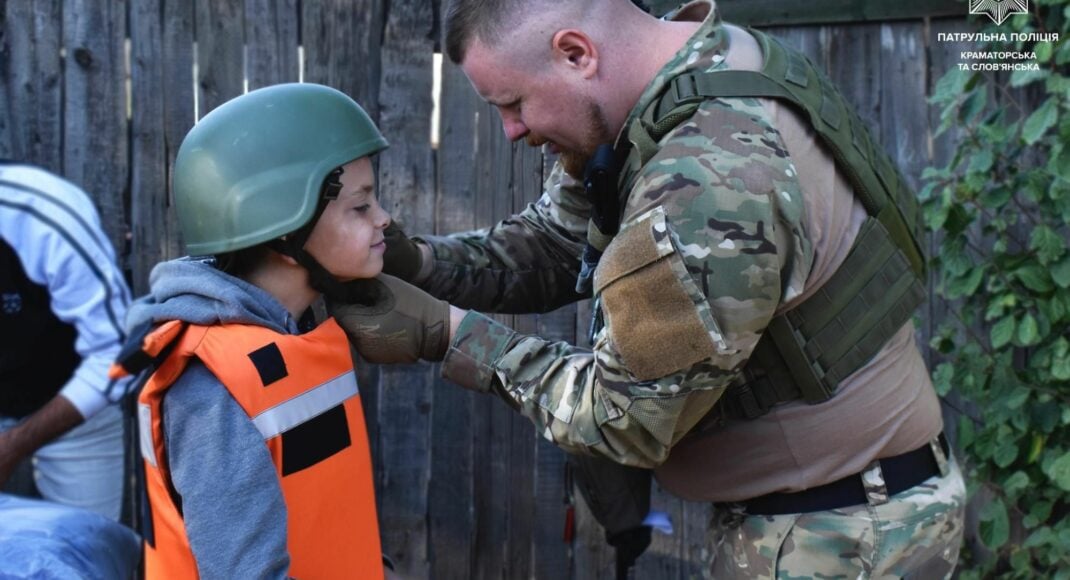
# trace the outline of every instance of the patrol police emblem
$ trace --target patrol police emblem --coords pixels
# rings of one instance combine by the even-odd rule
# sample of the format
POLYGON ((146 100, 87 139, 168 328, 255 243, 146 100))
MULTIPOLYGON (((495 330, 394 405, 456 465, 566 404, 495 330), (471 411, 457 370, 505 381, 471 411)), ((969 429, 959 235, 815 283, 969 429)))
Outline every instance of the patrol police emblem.
POLYGON ((1028 13, 1028 0, 970 0, 969 13, 977 15, 985 14, 989 16, 997 25, 1001 25, 1008 16, 1016 14, 1024 14, 1028 13))
POLYGON ((22 308, 22 299, 19 293, 2 293, 2 310, 4 314, 11 315, 19 313, 22 308))

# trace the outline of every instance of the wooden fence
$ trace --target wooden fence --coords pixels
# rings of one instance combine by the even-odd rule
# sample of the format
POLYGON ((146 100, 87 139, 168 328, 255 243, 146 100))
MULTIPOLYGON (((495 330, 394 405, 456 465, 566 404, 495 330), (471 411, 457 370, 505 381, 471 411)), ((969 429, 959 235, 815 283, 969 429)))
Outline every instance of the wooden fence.
MULTIPOLYGON (((441 68, 439 146, 431 144, 434 54, 441 34, 439 0, 0 0, 0 156, 40 164, 84 187, 95 200, 138 294, 145 292, 151 266, 182 253, 169 190, 170 167, 182 138, 197 117, 247 89, 294 80, 327 84, 351 94, 370 111, 393 146, 378 161, 384 206, 412 232, 447 233, 490 225, 536 199, 549 166, 539 151, 506 141, 496 112, 478 99, 459 70, 448 63, 441 68)), ((361 381, 372 436, 384 548, 411 577, 582 579, 612 577, 611 552, 577 496, 576 535, 570 544, 563 540, 567 496, 563 454, 535 434, 529 423, 489 396, 478 396, 443 382, 432 366, 380 368, 362 366, 361 381)), ((788 9, 781 14, 793 27, 767 28, 804 51, 835 80, 916 186, 922 168, 948 154, 949 141, 929 138, 936 123, 926 99, 936 79, 956 63, 958 46, 934 42, 938 31, 971 30, 961 16, 944 21, 930 16, 965 13, 965 5, 944 1, 900 3, 896 13, 858 11, 847 23, 814 25, 815 14, 835 15, 836 2, 805 3, 807 12, 788 9)), ((639 565, 639 578, 683 578, 702 576, 709 506, 680 500, 658 490, 653 503, 676 524, 673 535, 658 535, 639 565)), ((582 343, 590 307, 581 303, 541 316, 502 317, 519 330, 582 343)), ((721 0, 726 20, 737 10, 744 20, 768 25, 768 12, 746 11, 746 0, 721 0)), ((935 316, 925 313, 922 334, 927 337, 935 316)))

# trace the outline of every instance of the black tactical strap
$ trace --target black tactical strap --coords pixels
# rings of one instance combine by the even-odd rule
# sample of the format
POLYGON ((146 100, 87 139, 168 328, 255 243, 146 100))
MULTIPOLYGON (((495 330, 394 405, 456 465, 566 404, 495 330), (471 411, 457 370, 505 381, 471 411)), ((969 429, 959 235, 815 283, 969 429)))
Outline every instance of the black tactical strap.
POLYGON ((910 317, 914 310, 924 299, 924 287, 895 246, 878 220, 870 218, 863 226, 849 256, 825 286, 814 295, 794 309, 773 319, 751 356, 740 383, 732 386, 724 395, 722 405, 727 416, 748 419, 762 415, 775 405, 801 398, 810 403, 819 403, 831 397, 840 383, 873 357, 910 317))
POLYGON ((766 60, 762 71, 725 70, 687 73, 673 78, 665 91, 629 128, 630 149, 619 184, 624 192, 628 192, 640 168, 658 152, 658 143, 678 125, 692 116, 703 101, 724 97, 763 97, 787 100, 802 112, 835 158, 837 168, 843 171, 870 217, 864 224, 847 259, 823 288, 795 309, 773 319, 756 348, 741 379, 725 393, 721 405, 724 416, 754 419, 778 404, 799 399, 815 404, 831 398, 840 382, 870 360, 905 323, 924 298, 925 260, 921 245, 922 222, 916 198, 888 156, 873 141, 860 118, 827 79, 801 53, 784 48, 777 40, 753 29, 766 60))
MULTIPOLYGON (((844 172, 869 215, 879 217, 918 275, 923 278, 925 272, 920 209, 915 197, 888 156, 873 141, 860 118, 825 77, 799 52, 786 50, 776 39, 757 31, 750 30, 762 47, 765 63, 762 71, 725 70, 683 74, 672 79, 668 88, 636 125, 647 129, 648 139, 656 143, 677 125, 692 115, 700 102, 711 99, 725 97, 763 97, 787 100, 805 114, 825 145, 831 150, 839 168, 844 172)), ((653 156, 648 152, 640 152, 641 157, 653 156)))

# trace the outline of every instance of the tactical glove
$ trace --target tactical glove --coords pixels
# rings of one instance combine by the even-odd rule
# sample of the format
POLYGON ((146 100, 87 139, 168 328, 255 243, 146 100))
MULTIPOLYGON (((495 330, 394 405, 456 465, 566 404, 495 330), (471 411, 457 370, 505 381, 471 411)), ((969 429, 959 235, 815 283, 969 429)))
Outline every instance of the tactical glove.
POLYGON ((333 300, 328 308, 362 357, 369 362, 386 364, 415 362, 419 360, 438 361, 443 360, 449 345, 450 307, 447 302, 434 298, 423 291, 393 276, 381 275, 375 279, 357 280, 346 284, 349 296, 333 300))
POLYGON ((422 253, 417 243, 407 236, 399 225, 393 222, 384 232, 386 244, 386 249, 383 260, 384 261, 383 272, 409 282, 413 282, 423 267, 423 258, 422 253))

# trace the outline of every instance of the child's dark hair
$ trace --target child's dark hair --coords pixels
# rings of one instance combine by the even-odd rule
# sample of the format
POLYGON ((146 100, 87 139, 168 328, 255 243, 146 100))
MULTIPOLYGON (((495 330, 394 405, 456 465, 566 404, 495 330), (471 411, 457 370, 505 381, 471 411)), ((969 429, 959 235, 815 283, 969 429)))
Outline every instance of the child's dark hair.
POLYGON ((217 269, 232 276, 241 278, 253 271, 254 268, 263 261, 269 248, 267 244, 259 244, 255 246, 221 254, 214 256, 217 269))

